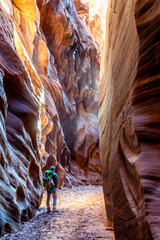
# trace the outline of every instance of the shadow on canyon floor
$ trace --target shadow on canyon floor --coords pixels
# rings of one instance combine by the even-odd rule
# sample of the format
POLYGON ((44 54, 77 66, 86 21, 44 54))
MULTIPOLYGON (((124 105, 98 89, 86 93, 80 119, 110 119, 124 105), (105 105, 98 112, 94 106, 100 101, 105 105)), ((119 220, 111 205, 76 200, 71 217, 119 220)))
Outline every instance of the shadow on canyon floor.
POLYGON ((6 240, 40 240, 50 240, 48 239, 55 240, 60 239, 69 240, 67 239, 76 240, 87 240, 104 239, 113 240, 114 236, 113 231, 107 228, 106 223, 106 218, 103 197, 102 187, 98 186, 82 186, 71 189, 58 190, 57 212, 46 213, 46 192, 43 199, 42 203, 35 217, 25 224, 19 229, 15 232, 11 234, 6 235, 1 239, 6 240))

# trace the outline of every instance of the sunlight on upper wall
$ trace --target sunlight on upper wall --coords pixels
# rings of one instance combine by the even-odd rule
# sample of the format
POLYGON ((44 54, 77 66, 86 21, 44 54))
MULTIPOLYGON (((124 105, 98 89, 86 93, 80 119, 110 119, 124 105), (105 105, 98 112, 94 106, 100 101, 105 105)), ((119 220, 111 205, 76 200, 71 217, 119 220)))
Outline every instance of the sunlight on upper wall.
POLYGON ((108 5, 109 0, 78 0, 85 6, 88 11, 88 14, 87 18, 86 15, 82 13, 82 15, 81 16, 81 11, 79 11, 80 13, 79 14, 80 18, 84 20, 86 23, 87 27, 90 31, 92 38, 96 44, 97 45, 97 49, 100 55, 99 55, 101 60, 102 52, 103 54, 104 43, 106 28, 106 16, 108 5))
POLYGON ((12 5, 10 1, 6 0, 0 0, 0 4, 2 4, 2 6, 6 12, 6 13, 10 15, 10 13, 11 15, 13 10, 12 9, 12 5))
POLYGON ((89 16, 90 20, 92 20, 93 16, 97 14, 101 17, 101 22, 103 23, 104 27, 105 30, 105 24, 106 14, 108 5, 108 1, 110 0, 97 0, 99 1, 95 0, 80 0, 84 3, 88 3, 89 5, 89 16))

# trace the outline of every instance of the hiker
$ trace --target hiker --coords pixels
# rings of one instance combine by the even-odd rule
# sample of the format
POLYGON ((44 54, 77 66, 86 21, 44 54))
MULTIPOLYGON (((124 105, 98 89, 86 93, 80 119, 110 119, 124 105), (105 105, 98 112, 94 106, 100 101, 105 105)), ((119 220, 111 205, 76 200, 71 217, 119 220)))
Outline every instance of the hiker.
POLYGON ((46 187, 47 191, 47 203, 46 201, 47 208, 47 212, 48 212, 52 211, 50 210, 50 206, 49 201, 50 203, 50 197, 52 193, 53 201, 53 209, 52 209, 53 211, 56 210, 57 193, 56 192, 58 181, 58 177, 56 173, 55 172, 55 167, 53 166, 51 166, 50 170, 45 171, 45 175, 43 181, 43 186, 46 187))

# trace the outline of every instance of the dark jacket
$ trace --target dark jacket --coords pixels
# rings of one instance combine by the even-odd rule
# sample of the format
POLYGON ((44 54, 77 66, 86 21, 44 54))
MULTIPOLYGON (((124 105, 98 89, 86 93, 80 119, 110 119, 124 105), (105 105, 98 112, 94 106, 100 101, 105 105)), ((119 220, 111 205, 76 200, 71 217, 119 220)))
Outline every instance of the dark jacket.
POLYGON ((58 181, 58 177, 56 173, 54 171, 53 174, 53 179, 52 180, 54 181, 55 185, 56 189, 57 187, 58 181))

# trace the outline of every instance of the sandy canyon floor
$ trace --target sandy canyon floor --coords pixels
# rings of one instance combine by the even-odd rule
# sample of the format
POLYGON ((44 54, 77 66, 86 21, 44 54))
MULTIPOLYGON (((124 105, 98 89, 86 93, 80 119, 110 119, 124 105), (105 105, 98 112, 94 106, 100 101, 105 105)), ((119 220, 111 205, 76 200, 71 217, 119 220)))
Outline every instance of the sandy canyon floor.
POLYGON ((17 230, 13 234, 8 234, 0 239, 7 240, 55 240, 59 239, 66 240, 70 239, 73 240, 89 240, 102 239, 113 240, 114 236, 113 231, 107 228, 106 223, 106 219, 103 196, 102 187, 98 186, 75 187, 77 188, 58 190, 57 192, 58 196, 57 203, 57 211, 48 213, 46 211, 46 192, 43 198, 42 203, 38 211, 36 216, 28 222, 24 224, 17 230))

